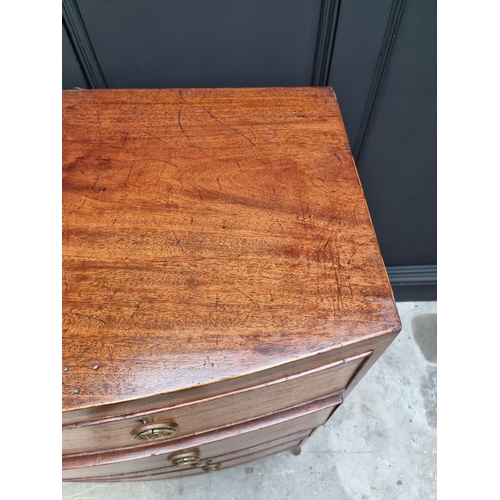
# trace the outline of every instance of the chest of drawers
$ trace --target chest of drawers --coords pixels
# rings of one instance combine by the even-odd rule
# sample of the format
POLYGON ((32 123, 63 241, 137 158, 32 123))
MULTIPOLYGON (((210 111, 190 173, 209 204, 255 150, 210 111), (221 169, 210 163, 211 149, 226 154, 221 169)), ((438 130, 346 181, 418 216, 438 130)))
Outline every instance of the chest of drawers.
POLYGON ((390 286, 346 136, 335 95, 330 88, 263 88, 259 89, 71 90, 63 94, 63 479, 70 481, 125 481, 167 478, 214 471, 288 449, 296 452, 314 429, 325 423, 401 329, 390 286))

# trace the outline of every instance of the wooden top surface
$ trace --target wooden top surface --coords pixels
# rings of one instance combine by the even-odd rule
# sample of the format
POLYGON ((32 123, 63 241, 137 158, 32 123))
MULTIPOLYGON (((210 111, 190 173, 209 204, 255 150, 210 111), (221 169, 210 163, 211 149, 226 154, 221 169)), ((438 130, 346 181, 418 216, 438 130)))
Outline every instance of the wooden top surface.
POLYGON ((400 330, 400 322, 334 94, 331 88, 273 88, 265 89, 105 90, 63 91, 63 411, 141 398, 256 371, 347 343, 400 330))

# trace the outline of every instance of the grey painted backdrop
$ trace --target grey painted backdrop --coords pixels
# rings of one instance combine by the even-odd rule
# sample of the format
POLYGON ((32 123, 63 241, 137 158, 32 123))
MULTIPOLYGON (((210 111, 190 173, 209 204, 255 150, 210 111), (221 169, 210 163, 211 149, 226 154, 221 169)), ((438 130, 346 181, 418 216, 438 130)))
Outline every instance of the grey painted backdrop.
POLYGON ((397 300, 435 300, 437 287, 436 218, 436 0, 63 0, 63 89, 84 88, 237 87, 330 85, 336 92, 373 221, 397 300))

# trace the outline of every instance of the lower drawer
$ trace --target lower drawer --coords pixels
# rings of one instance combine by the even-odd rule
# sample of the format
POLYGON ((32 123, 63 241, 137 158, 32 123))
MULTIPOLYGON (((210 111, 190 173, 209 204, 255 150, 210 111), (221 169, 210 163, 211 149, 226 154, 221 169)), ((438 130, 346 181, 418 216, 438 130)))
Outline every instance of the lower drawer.
POLYGON ((247 422, 190 437, 174 439, 170 441, 133 449, 120 450, 116 452, 77 455, 63 458, 63 480, 93 478, 94 481, 118 474, 147 473, 152 470, 166 468, 180 458, 186 456, 197 462, 244 450, 313 429, 325 423, 332 412, 342 401, 341 393, 314 400, 314 401, 278 412, 266 417, 254 419, 247 422))
MULTIPOLYGON (((158 469, 133 473, 99 477, 95 478, 91 477, 84 479, 89 482, 100 481, 136 481, 164 479, 174 477, 178 477, 208 472, 212 472, 251 461, 257 458, 274 454, 298 446, 304 439, 310 435, 311 430, 301 432, 270 442, 261 445, 253 446, 244 450, 203 460, 195 466, 176 467, 171 465, 158 469)), ((84 481, 83 480, 69 480, 67 481, 84 481)))

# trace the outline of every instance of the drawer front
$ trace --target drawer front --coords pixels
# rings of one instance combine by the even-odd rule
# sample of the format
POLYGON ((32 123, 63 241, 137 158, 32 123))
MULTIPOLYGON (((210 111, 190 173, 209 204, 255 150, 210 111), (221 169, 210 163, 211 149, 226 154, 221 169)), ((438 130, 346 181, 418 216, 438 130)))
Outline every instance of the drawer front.
MULTIPOLYGON (((221 470, 246 463, 291 449, 300 444, 301 440, 295 440, 282 445, 270 448, 234 459, 222 462, 217 470, 221 470)), ((145 475, 141 477, 113 478, 106 479, 106 481, 112 482, 133 481, 158 480, 188 476, 215 471, 208 471, 198 468, 190 468, 190 469, 167 472, 151 475, 145 475)))
POLYGON ((87 454, 63 458, 63 479, 96 478, 120 474, 139 473, 169 467, 178 456, 191 453, 197 455, 197 461, 209 460, 219 456, 226 455, 281 439, 294 434, 311 430, 325 423, 335 407, 342 402, 341 394, 334 394, 272 415, 197 436, 176 439, 163 443, 115 452, 87 454))
POLYGON ((63 454, 68 455, 141 446, 151 442, 196 434, 266 415, 344 389, 360 365, 372 352, 361 355, 253 387, 233 392, 217 397, 213 397, 194 402, 182 404, 160 411, 138 413, 128 418, 91 422, 63 429, 63 454))
POLYGON ((298 445, 307 437, 311 434, 311 429, 294 434, 290 436, 260 445, 255 446, 236 452, 203 459, 200 463, 195 466, 185 466, 177 467, 170 465, 161 468, 133 473, 96 477, 85 478, 85 480, 90 482, 97 481, 113 481, 152 480, 189 475, 200 473, 211 472, 250 461, 261 456, 271 455, 280 451, 290 449, 298 445))

